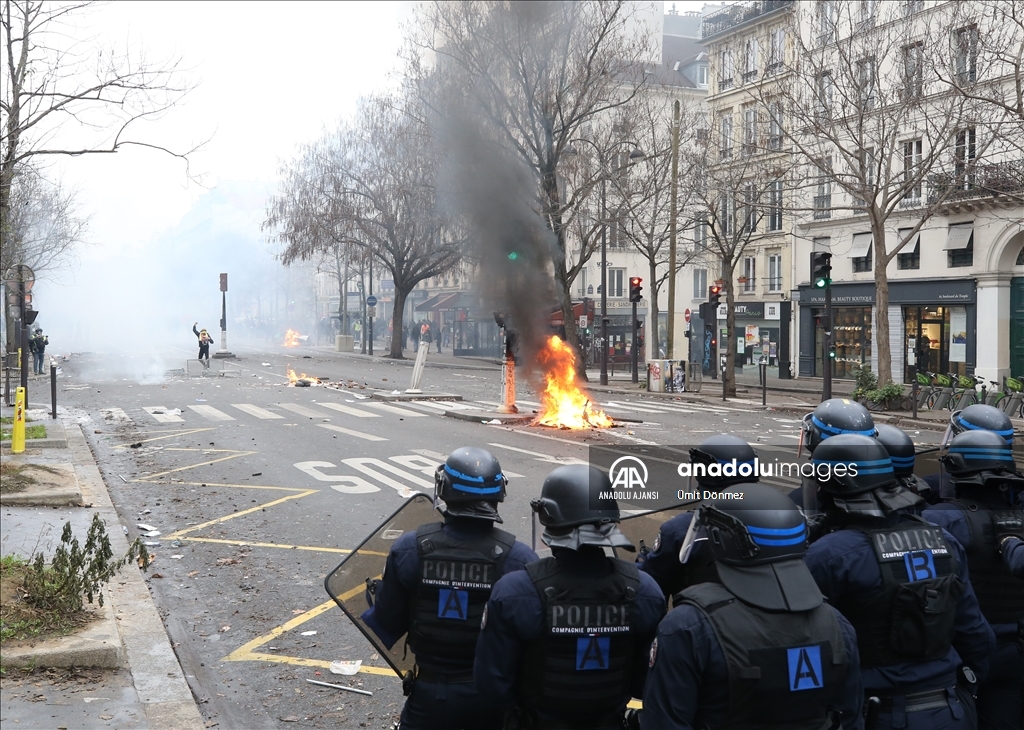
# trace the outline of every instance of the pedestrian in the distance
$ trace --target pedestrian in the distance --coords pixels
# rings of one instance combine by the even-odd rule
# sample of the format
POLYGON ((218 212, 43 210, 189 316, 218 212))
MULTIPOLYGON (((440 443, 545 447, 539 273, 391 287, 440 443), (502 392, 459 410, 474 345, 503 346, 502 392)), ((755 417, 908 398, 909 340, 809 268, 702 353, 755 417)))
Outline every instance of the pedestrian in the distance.
POLYGON ((412 348, 414 352, 418 351, 419 347, 421 330, 420 326, 414 322, 410 328, 410 334, 412 342, 412 348))
POLYGON ((35 374, 43 374, 44 353, 45 349, 48 344, 48 337, 44 335, 41 328, 36 328, 35 332, 29 340, 29 349, 33 356, 33 366, 35 374))
POLYGON ((442 341, 443 337, 442 332, 440 326, 436 327, 436 328, 432 326, 432 330, 435 330, 434 334, 434 338, 436 342, 437 346, 437 353, 441 355, 442 349, 442 341))
POLYGON ((198 358, 205 368, 209 368, 209 350, 212 339, 206 329, 198 330, 197 327, 198 321, 193 324, 193 333, 197 336, 199 343, 199 349, 198 358))

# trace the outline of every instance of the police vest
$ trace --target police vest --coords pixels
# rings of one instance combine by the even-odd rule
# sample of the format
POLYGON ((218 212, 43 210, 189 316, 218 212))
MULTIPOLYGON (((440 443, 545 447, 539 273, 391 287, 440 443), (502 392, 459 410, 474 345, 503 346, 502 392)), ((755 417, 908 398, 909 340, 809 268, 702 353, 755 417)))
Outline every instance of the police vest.
POLYGON ((553 557, 526 565, 526 569, 542 601, 544 614, 544 629, 539 639, 526 645, 518 683, 520 704, 529 711, 542 711, 563 717, 594 718, 610 717, 621 710, 629 699, 635 652, 634 606, 640 581, 637 567, 632 563, 616 559, 607 559, 612 570, 600 578, 571 574, 561 569, 553 557))
POLYGON ((870 529, 855 527, 869 538, 881 573, 882 583, 879 589, 851 594, 835 604, 856 629, 862 669, 908 662, 932 661, 946 656, 951 646, 957 602, 964 591, 964 585, 958 576, 956 559, 940 528, 912 515, 904 515, 904 520, 897 525, 870 529))
POLYGON ((689 588, 682 593, 684 600, 700 609, 711 622, 727 663, 729 678, 729 706, 726 720, 713 730, 740 730, 746 728, 784 728, 788 730, 820 730, 831 727, 828 708, 831 697, 845 678, 849 662, 839 623, 833 609, 824 603, 807 612, 768 612, 745 604, 720 584, 704 584, 689 588))
POLYGON ((504 564, 515 542, 515 536, 496 528, 483 537, 468 541, 458 540, 443 532, 443 522, 421 525, 417 530, 416 541, 420 565, 415 591, 408 641, 417 654, 439 656, 472 663, 483 612, 494 584, 502 574, 504 564))
POLYGON ((1019 520, 1024 518, 1024 510, 1006 510, 985 501, 974 499, 959 499, 953 501, 965 517, 970 531, 970 542, 966 549, 971 583, 977 596, 982 613, 991 624, 1015 624, 1024 617, 1024 579, 1013 576, 999 553, 995 537, 994 521, 1002 515, 1015 514, 1019 520))

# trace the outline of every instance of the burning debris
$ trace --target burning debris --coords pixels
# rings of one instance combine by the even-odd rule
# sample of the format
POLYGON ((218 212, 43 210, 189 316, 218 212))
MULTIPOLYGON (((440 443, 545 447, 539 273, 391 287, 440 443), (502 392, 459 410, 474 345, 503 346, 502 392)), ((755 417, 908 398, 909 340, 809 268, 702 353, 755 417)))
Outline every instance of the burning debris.
POLYGON ((307 375, 304 373, 297 375, 293 369, 289 367, 287 369, 287 376, 289 380, 289 385, 296 387, 309 387, 320 384, 323 379, 307 375))
POLYGON ((557 336, 551 336, 537 355, 537 362, 543 373, 544 385, 540 394, 541 410, 534 424, 569 429, 606 428, 614 426, 613 419, 592 404, 591 396, 576 384, 575 352, 557 336))
POLYGON ((288 348, 292 348, 297 347, 308 339, 308 335, 304 336, 297 331, 290 329, 288 329, 285 334, 285 340, 282 346, 288 348))

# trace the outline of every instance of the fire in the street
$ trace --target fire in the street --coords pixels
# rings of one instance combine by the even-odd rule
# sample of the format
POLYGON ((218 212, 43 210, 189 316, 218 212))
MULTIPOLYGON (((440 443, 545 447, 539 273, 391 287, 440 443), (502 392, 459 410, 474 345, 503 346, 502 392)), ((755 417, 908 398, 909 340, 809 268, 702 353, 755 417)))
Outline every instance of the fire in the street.
POLYGON ((544 386, 541 395, 541 411, 534 423, 541 425, 570 429, 605 428, 613 426, 613 420, 593 404, 590 395, 580 388, 576 381, 575 352, 557 336, 551 336, 537 356, 537 362, 543 372, 544 386))
POLYGON ((285 334, 285 340, 283 344, 283 347, 291 348, 299 346, 300 342, 300 333, 292 329, 288 329, 285 334))
POLYGON ((287 367, 287 376, 289 380, 289 385, 299 387, 307 387, 319 384, 320 379, 316 377, 307 375, 304 373, 300 374, 296 374, 292 368, 287 367))

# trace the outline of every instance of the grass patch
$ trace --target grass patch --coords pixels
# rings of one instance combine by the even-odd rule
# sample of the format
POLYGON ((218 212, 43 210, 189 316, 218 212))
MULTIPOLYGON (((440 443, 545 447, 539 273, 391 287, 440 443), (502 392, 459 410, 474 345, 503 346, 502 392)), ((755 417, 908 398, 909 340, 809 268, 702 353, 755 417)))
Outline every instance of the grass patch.
POLYGON ((32 603, 25 587, 26 580, 33 569, 29 562, 17 556, 9 555, 0 559, 0 641, 38 638, 42 636, 66 635, 89 623, 93 617, 93 612, 85 610, 71 611, 37 606, 32 603))
MULTIPOLYGON (((12 425, 14 420, 13 416, 5 416, 0 418, 0 424, 5 425, 12 425)), ((25 422, 30 422, 34 420, 34 419, 26 415, 25 422)))
MULTIPOLYGON (((26 440, 37 439, 43 439, 47 437, 46 429, 44 425, 40 424, 35 425, 27 425, 25 429, 25 436, 26 440)), ((12 430, 9 429, 0 431, 0 440, 6 440, 8 441, 12 439, 12 430)))
POLYGON ((23 472, 30 469, 44 471, 53 474, 62 474, 59 470, 52 467, 40 464, 20 464, 7 461, 0 463, 0 493, 7 494, 22 492, 30 486, 38 482, 34 477, 23 472))

